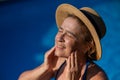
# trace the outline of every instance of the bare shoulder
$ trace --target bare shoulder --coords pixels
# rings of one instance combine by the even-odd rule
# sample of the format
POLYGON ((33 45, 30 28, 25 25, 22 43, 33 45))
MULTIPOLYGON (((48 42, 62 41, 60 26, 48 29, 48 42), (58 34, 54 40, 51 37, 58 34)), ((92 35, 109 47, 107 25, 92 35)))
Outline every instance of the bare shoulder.
POLYGON ((105 72, 101 67, 96 64, 92 62, 91 62, 88 68, 87 80, 108 80, 108 78, 105 72))

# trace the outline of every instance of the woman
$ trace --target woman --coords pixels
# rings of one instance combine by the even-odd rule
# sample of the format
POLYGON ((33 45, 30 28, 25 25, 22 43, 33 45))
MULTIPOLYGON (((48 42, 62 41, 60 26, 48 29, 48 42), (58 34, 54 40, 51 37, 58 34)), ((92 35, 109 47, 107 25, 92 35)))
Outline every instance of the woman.
POLYGON ((26 71, 20 75, 19 80, 49 80, 53 77, 58 80, 108 80, 106 75, 104 71, 97 65, 92 61, 95 60, 99 60, 101 57, 101 47, 100 42, 99 40, 105 35, 106 29, 104 23, 101 18, 93 9, 86 7, 81 8, 80 10, 71 5, 67 4, 63 4, 59 6, 56 11, 56 20, 58 27, 58 33, 56 34, 55 41, 55 46, 47 52, 46 52, 45 56, 44 63, 38 67, 32 70, 26 71))

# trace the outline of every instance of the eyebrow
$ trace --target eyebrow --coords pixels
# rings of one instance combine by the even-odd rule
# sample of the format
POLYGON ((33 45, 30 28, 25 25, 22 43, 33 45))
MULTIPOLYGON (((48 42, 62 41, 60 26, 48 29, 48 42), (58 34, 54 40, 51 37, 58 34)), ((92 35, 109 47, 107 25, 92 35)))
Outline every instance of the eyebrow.
MULTIPOLYGON (((77 39, 77 36, 73 33, 67 30, 66 31, 72 35, 77 39)), ((63 30, 63 28, 61 27, 58 28, 63 30)))

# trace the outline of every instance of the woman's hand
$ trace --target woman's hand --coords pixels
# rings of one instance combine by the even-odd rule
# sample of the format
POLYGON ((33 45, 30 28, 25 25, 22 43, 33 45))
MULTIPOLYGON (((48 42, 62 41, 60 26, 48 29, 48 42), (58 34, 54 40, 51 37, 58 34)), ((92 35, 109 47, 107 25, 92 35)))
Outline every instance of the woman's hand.
POLYGON ((66 70, 67 69, 66 73, 67 71, 66 76, 66 80, 79 80, 80 76, 80 70, 81 72, 80 67, 78 61, 79 63, 78 59, 79 61, 78 57, 78 53, 76 52, 74 52, 72 53, 71 54, 68 58, 67 60, 67 64, 66 68, 67 66, 66 70))
POLYGON ((44 64, 44 66, 50 70, 50 71, 53 70, 53 69, 56 65, 58 58, 59 57, 55 56, 55 45, 54 47, 50 49, 50 50, 45 53, 44 64))
POLYGON ((36 68, 32 70, 26 71, 21 74, 19 78, 19 80, 50 80, 50 79, 53 75, 53 69, 56 64, 58 58, 54 55, 55 49, 55 47, 54 47, 51 49, 47 52, 46 51, 44 63, 36 68))

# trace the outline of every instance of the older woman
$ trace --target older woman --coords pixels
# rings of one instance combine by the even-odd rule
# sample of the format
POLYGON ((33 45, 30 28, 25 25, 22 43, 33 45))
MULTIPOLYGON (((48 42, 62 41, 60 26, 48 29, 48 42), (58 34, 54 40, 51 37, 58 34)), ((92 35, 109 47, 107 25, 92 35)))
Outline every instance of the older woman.
POLYGON ((44 63, 36 68, 32 70, 26 71, 20 75, 19 80, 49 80, 53 77, 55 77, 56 80, 106 80, 108 79, 104 71, 97 65, 92 61, 95 60, 99 60, 101 57, 101 50, 100 39, 105 35, 106 29, 103 21, 99 15, 92 9, 87 7, 85 7, 78 9, 73 6, 69 4, 62 4, 57 8, 56 13, 56 20, 58 27, 58 33, 56 34, 55 41, 55 46, 48 51, 45 55, 44 63))

